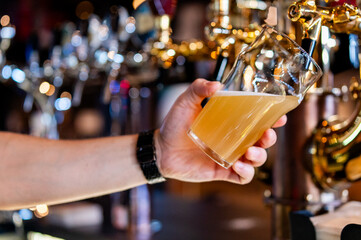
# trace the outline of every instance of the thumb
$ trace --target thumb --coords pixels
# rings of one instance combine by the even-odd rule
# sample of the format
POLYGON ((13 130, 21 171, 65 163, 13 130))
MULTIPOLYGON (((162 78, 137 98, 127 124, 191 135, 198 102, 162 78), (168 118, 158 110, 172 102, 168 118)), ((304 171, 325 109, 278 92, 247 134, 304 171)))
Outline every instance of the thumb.
POLYGON ((220 82, 212 81, 208 81, 204 79, 196 79, 190 86, 182 95, 180 100, 190 106, 195 105, 200 105, 202 101, 206 98, 211 96, 218 90, 219 90, 222 84, 220 82))

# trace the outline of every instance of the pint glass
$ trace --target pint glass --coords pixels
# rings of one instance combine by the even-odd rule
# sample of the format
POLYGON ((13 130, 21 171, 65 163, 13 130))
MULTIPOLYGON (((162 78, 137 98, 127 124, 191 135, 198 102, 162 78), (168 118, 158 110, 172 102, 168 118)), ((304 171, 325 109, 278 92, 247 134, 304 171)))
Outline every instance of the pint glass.
POLYGON ((321 69, 311 57, 296 43, 287 36, 268 26, 264 26, 260 34, 254 42, 241 52, 227 77, 222 82, 224 87, 212 96, 192 125, 188 132, 190 137, 207 155, 224 168, 228 168, 243 155, 248 148, 256 143, 266 130, 272 126, 280 117, 298 106, 307 91, 322 75, 321 69))

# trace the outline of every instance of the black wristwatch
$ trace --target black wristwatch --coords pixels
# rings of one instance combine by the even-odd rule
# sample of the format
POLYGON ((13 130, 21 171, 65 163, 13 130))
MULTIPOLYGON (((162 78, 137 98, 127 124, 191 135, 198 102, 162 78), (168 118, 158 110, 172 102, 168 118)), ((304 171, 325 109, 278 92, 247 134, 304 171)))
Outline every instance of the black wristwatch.
POLYGON ((149 184, 153 184, 158 183, 165 181, 165 179, 161 174, 156 164, 156 150, 154 142, 154 130, 150 130, 150 131, 141 132, 138 137, 136 153, 138 161, 145 177, 147 180, 149 184))

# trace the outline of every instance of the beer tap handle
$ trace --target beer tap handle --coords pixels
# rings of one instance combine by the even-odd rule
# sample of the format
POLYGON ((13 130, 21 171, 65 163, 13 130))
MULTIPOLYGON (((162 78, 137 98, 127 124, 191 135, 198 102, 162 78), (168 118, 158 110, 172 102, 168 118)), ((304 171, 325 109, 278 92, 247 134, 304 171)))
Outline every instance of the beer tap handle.
POLYGON ((221 81, 225 73, 225 71, 229 61, 229 57, 228 54, 224 54, 224 51, 222 51, 219 55, 217 59, 216 65, 213 74, 212 80, 215 81, 221 81))
MULTIPOLYGON (((229 62, 229 55, 228 50, 224 49, 223 49, 219 55, 218 55, 216 64, 215 69, 212 76, 211 81, 217 81, 221 82, 221 81, 225 74, 227 66, 229 62)), ((206 98, 202 101, 201 106, 203 107, 205 106, 209 99, 210 98, 206 98)))
POLYGON ((303 38, 301 43, 301 47, 311 56, 313 55, 317 41, 313 39, 309 38, 303 38))

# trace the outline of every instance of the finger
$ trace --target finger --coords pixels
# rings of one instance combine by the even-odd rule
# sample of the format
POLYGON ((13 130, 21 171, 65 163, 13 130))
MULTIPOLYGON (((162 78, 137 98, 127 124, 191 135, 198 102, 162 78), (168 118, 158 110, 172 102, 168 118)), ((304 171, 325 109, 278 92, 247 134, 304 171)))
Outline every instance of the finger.
POLYGON ((253 179, 255 172, 255 171, 254 167, 247 163, 240 161, 238 161, 232 165, 233 170, 239 175, 239 184, 245 184, 249 183, 253 179))
POLYGON ((272 129, 267 129, 262 136, 255 145, 256 146, 267 149, 268 148, 275 144, 277 137, 276 132, 272 129))
POLYGON ((287 116, 285 115, 284 115, 271 127, 275 128, 280 127, 286 124, 287 120, 287 116))
POLYGON ((184 93, 180 96, 179 100, 186 104, 190 106, 199 105, 204 99, 204 98, 212 96, 221 86, 221 82, 212 81, 208 81, 204 79, 196 79, 184 93))
POLYGON ((260 147, 249 147, 244 155, 244 158, 240 161, 251 164, 254 167, 258 167, 264 164, 267 159, 267 153, 265 149, 260 147))

